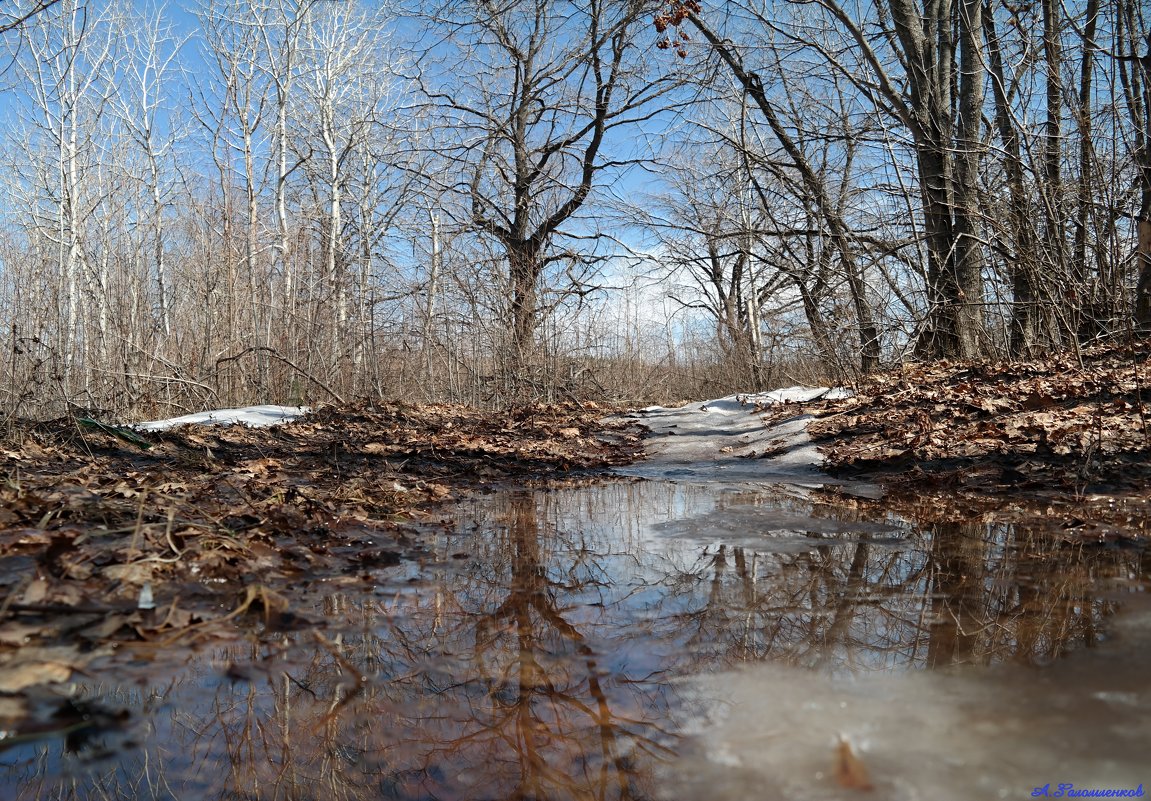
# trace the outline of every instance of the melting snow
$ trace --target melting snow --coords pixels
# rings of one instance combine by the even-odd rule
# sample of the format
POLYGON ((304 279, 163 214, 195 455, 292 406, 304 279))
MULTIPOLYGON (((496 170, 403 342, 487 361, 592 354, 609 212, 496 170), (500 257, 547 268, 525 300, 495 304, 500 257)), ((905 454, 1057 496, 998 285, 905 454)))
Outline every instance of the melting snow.
POLYGON ((1151 643, 1151 610, 1144 601, 1115 623, 1116 635, 1096 649, 1085 649, 1038 672, 1033 668, 1006 664, 990 670, 964 669, 910 673, 890 672, 834 677, 780 664, 760 664, 730 673, 701 675, 684 681, 684 693, 696 711, 683 727, 692 738, 687 754, 668 768, 666 799, 678 801, 726 801, 802 799, 817 801, 851 801, 865 797, 859 790, 841 786, 835 779, 836 743, 846 737, 877 786, 874 798, 894 801, 1054 797, 1061 782, 1079 789, 1134 790, 1148 783, 1146 744, 1151 737, 1151 697, 1146 680, 1146 652, 1151 643))
POLYGON ((250 427, 263 427, 281 424, 300 418, 310 411, 309 407, 295 406, 260 405, 248 407, 200 412, 169 419, 137 423, 131 427, 143 431, 159 431, 190 424, 211 425, 229 425, 240 424, 250 427))
MULTIPOLYGON (((823 459, 806 432, 806 425, 813 418, 809 415, 797 415, 768 426, 762 420, 761 409, 784 402, 805 402, 820 398, 837 399, 851 395, 847 389, 797 386, 753 394, 738 394, 674 408, 652 406, 631 414, 629 418, 650 428, 652 435, 648 442, 649 456, 644 462, 618 469, 624 474, 673 479, 749 479, 824 484, 830 481, 819 469, 823 459)), ((870 489, 859 487, 860 491, 870 493, 870 489)))

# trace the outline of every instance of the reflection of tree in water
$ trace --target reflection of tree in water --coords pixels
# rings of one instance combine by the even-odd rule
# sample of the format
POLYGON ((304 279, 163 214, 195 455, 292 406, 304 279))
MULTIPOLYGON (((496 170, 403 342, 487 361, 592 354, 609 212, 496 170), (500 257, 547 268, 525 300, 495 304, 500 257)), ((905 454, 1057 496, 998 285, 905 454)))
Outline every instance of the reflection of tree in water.
POLYGON ((422 646, 426 656, 382 691, 393 697, 405 734, 390 750, 407 753, 398 760, 410 765, 403 796, 529 799, 623 799, 649 796, 651 758, 665 758, 671 738, 659 730, 669 713, 659 677, 635 674, 610 662, 611 643, 626 632, 606 625, 602 614, 588 614, 588 601, 598 597, 607 577, 600 545, 577 533, 558 532, 550 522, 552 496, 514 492, 497 499, 476 513, 486 517, 484 527, 467 545, 472 555, 467 565, 447 578, 434 615, 420 614, 408 606, 395 615, 384 646, 392 654, 403 643, 404 660, 422 646))
POLYGON ((933 591, 928 626, 929 645, 925 659, 928 666, 1005 661, 1044 664, 1077 647, 1096 645, 1104 619, 1116 611, 1119 605, 1107 597, 1107 586, 1099 586, 1100 580, 1137 578, 1145 573, 1139 553, 1065 545, 1055 540, 1049 531, 1020 524, 948 523, 931 527, 930 571, 933 591))
MULTIPOLYGON (((650 796, 651 761, 666 757, 671 738, 659 729, 670 713, 659 676, 632 673, 626 666, 610 665, 611 643, 626 633, 588 610, 587 600, 598 597, 608 575, 600 561, 603 545, 576 533, 560 533, 549 521, 552 496, 516 492, 495 500, 484 509, 485 526, 467 546, 472 555, 467 564, 445 576, 433 593, 402 593, 391 606, 365 610, 360 634, 345 636, 340 656, 373 677, 355 698, 331 714, 316 699, 333 698, 332 677, 344 671, 339 664, 317 664, 276 691, 279 705, 296 707, 295 729, 319 726, 329 744, 315 755, 293 754, 297 766, 310 762, 304 774, 338 773, 347 798, 628 799, 650 796), (341 765, 320 765, 332 750, 355 758, 341 765), (298 688, 308 688, 317 698, 304 697, 298 688)), ((344 620, 355 609, 337 610, 344 620)))
POLYGON ((830 670, 941 666, 958 662, 1048 661, 1069 648, 1092 644, 1114 604, 1099 597, 1098 581, 1145 574, 1138 553, 1062 547, 1044 532, 1019 524, 938 524, 879 542, 866 535, 809 531, 801 549, 771 550, 772 530, 762 532, 763 548, 651 536, 646 524, 733 504, 782 503, 789 511, 853 524, 852 512, 801 502, 735 496, 716 499, 714 492, 670 485, 621 484, 569 492, 509 493, 478 500, 467 513, 476 523, 444 539, 438 557, 466 550, 470 558, 419 582, 373 597, 355 590, 329 591, 316 605, 330 625, 323 641, 301 632, 228 648, 213 666, 201 659, 175 682, 148 694, 172 710, 149 721, 143 748, 120 755, 114 770, 92 770, 79 786, 54 784, 50 754, 32 754, 20 798, 386 799, 391 798, 627 799, 651 796, 652 771, 675 741, 664 729, 681 703, 668 677, 766 659, 830 670), (249 680, 220 679, 228 662, 249 680))
POLYGON ((601 665, 601 657, 580 628, 568 620, 583 613, 559 604, 596 587, 603 571, 595 564, 596 553, 575 538, 559 538, 555 532, 541 533, 535 495, 524 493, 508 496, 501 546, 505 553, 507 575, 495 577, 490 589, 495 595, 506 594, 504 600, 489 611, 473 611, 476 666, 490 702, 494 726, 490 733, 511 744, 520 777, 515 787, 504 798, 546 798, 567 797, 630 798, 642 795, 633 785, 633 748, 655 756, 666 750, 646 731, 655 724, 652 713, 665 713, 658 696, 648 697, 650 690, 601 665), (553 559, 559 546, 566 564, 553 559), (620 704, 628 708, 624 715, 615 710, 620 704))
MULTIPOLYGON (((466 798, 533 799, 629 799, 650 797, 652 761, 666 758, 673 738, 660 729, 670 715, 661 676, 611 663, 612 640, 627 637, 624 629, 609 625, 603 606, 593 607, 608 579, 602 544, 576 533, 560 534, 550 522, 552 496, 519 492, 498 498, 483 511, 490 519, 469 547, 474 555, 466 565, 447 574, 431 593, 421 586, 375 603, 348 592, 323 596, 320 609, 342 635, 313 640, 305 634, 217 652, 222 664, 198 677, 214 689, 206 694, 192 683, 167 687, 171 719, 159 719, 155 743, 124 754, 114 770, 93 771, 81 796, 117 798, 308 799, 466 798), (220 681, 219 669, 230 662, 249 680, 220 681)), ((23 780, 26 798, 75 798, 76 787, 49 789, 43 774, 23 780)))
MULTIPOLYGON (((1102 621, 1116 610, 1118 604, 1099 594, 1098 579, 1139 577, 1146 573, 1139 553, 1067 547, 1044 530, 1022 524, 946 523, 911 531, 904 543, 871 542, 866 535, 787 531, 790 536, 807 534, 809 550, 772 552, 772 530, 764 533, 762 549, 717 544, 700 546, 694 563, 674 565, 660 582, 667 592, 661 630, 655 637, 685 637, 684 645, 702 662, 722 668, 737 662, 765 659, 833 671, 1012 661, 1043 664, 1078 646, 1095 644, 1102 621)), ((852 523, 853 511, 816 506, 805 509, 816 519, 829 514, 840 523, 852 523)))

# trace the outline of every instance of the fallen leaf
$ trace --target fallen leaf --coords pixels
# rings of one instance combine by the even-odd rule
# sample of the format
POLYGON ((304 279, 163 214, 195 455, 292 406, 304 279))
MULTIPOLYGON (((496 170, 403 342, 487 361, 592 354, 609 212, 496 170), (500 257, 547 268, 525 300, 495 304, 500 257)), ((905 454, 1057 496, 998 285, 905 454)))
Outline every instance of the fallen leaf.
POLYGON ((23 699, 14 697, 0 697, 0 727, 6 729, 10 729, 27 717, 28 711, 27 703, 23 699))
POLYGON ((23 595, 21 603, 28 605, 32 605, 40 603, 45 599, 48 591, 48 585, 46 581, 42 579, 37 579, 30 582, 23 595))
POLYGON ((875 789, 865 765, 854 752, 849 741, 841 735, 837 744, 835 762, 835 778, 838 784, 844 788, 863 791, 869 791, 875 789))
POLYGON ((0 643, 7 645, 21 646, 25 644, 33 637, 40 636, 47 626, 26 624, 18 621, 8 621, 0 626, 0 643))
POLYGON ((90 640, 104 640, 109 638, 123 627, 129 623, 130 617, 126 615, 110 615, 100 622, 83 630, 80 634, 90 640))
POLYGON ((135 585, 141 585, 152 579, 155 569, 155 562, 138 562, 106 566, 100 572, 109 579, 135 585))
POLYGON ((0 692, 9 693, 15 693, 35 685, 64 682, 70 678, 72 670, 69 666, 56 662, 45 662, 33 660, 27 660, 8 665, 0 666, 0 692))

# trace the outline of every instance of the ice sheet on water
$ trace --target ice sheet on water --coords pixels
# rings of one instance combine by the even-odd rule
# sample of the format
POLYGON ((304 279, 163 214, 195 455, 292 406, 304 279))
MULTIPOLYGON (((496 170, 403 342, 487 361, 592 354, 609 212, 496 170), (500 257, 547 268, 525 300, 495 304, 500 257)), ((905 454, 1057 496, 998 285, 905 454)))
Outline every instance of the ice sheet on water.
POLYGON ((297 406, 260 405, 248 407, 216 410, 193 413, 170 419, 134 423, 133 428, 143 431, 159 431, 190 424, 209 425, 231 425, 240 424, 250 427, 263 427, 282 424, 299 418, 311 411, 309 407, 297 406))
POLYGON ((1149 781, 1145 744, 1151 740, 1151 694, 1146 681, 1146 652, 1151 643, 1151 610, 1144 601, 1141 611, 1121 617, 1115 639, 1039 670, 1013 665, 959 671, 887 672, 838 677, 798 668, 766 664, 731 673, 688 679, 695 714, 682 727, 691 738, 690 755, 671 766, 664 786, 673 787, 676 801, 731 801, 805 798, 817 801, 851 801, 861 794, 836 782, 837 742, 845 737, 867 770, 878 797, 899 801, 930 799, 1028 798, 1048 784, 1051 798, 1063 782, 1077 789, 1132 790, 1149 781))

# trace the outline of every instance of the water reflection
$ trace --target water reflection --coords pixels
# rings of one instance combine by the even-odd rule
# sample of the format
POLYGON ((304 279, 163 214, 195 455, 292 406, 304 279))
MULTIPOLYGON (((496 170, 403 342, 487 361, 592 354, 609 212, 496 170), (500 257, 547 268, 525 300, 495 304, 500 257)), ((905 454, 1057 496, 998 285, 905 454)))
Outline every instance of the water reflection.
POLYGON ((178 654, 126 647, 79 688, 81 696, 107 709, 131 709, 131 726, 93 728, 85 738, 17 744, 0 754, 0 786, 19 799, 643 799, 661 795, 658 767, 680 754, 683 724, 720 702, 677 678, 758 661, 813 669, 824 676, 1003 662, 1046 664, 1066 651, 1097 644, 1122 593, 1142 586, 1145 566, 1138 552, 1066 548, 1035 527, 980 522, 916 526, 761 489, 647 482, 541 492, 504 492, 462 503, 457 522, 436 536, 432 555, 413 577, 400 567, 293 588, 326 624, 321 634, 238 633, 234 644, 178 654))

